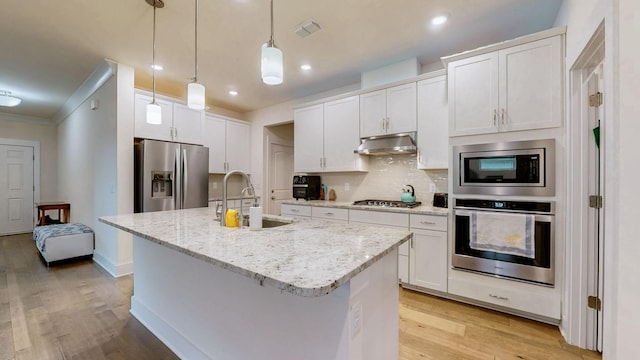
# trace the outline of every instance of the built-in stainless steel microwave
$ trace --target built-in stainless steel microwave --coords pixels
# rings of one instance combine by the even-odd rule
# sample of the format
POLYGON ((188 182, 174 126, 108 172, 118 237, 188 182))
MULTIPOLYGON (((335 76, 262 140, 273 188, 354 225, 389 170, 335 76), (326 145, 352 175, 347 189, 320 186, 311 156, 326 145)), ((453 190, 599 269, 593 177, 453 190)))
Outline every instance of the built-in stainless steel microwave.
POLYGON ((555 196, 555 139, 550 139, 538 140, 481 144, 453 146, 453 194, 474 194, 524 196, 555 196))

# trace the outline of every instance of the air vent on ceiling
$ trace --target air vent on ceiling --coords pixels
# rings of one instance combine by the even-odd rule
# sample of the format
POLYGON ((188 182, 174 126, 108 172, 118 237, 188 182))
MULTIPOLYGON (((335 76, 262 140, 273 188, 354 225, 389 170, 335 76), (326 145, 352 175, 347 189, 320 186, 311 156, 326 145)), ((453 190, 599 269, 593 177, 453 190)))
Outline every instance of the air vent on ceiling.
POLYGON ((313 20, 311 19, 310 19, 300 24, 294 28, 294 32, 298 35, 303 38, 308 36, 316 32, 321 29, 320 25, 313 20))

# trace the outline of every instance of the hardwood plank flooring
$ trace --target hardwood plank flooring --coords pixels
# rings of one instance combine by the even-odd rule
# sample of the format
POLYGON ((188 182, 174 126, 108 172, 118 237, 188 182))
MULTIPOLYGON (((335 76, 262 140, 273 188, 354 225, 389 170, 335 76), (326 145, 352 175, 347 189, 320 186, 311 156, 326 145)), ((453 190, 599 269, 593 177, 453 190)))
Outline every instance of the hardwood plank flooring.
MULTIPOLYGON (((129 313, 130 299, 133 292, 133 278, 129 276, 115 279, 89 260, 65 264, 47 268, 40 259, 30 234, 0 236, 0 360, 92 359, 178 359, 172 352, 129 313)), ((602 357, 597 353, 584 350, 566 344, 556 327, 423 294, 400 288, 400 343, 399 360, 426 359, 442 360, 551 359, 579 359, 598 360, 602 357)))

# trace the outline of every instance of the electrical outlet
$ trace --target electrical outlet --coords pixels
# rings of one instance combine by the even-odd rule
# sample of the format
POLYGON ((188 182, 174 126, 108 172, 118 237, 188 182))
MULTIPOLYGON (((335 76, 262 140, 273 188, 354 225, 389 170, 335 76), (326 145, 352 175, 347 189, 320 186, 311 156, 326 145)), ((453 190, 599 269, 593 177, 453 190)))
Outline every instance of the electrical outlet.
POLYGON ((350 184, 348 183, 344 183, 344 191, 349 191, 350 187, 350 184))
POLYGON ((353 338, 357 335, 358 335, 361 330, 362 326, 362 307, 361 303, 357 303, 352 305, 350 310, 351 312, 351 337, 353 338))
POLYGON ((431 193, 435 193, 436 191, 436 185, 434 183, 430 183, 432 184, 429 184, 429 192, 431 193))

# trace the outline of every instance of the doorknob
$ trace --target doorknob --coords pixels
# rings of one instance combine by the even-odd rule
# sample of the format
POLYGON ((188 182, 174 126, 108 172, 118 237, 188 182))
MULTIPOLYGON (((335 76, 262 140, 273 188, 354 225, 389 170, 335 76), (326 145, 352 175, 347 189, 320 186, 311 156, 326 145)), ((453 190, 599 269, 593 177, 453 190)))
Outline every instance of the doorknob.
POLYGON ((272 200, 276 200, 276 197, 272 196, 271 199, 272 200))

